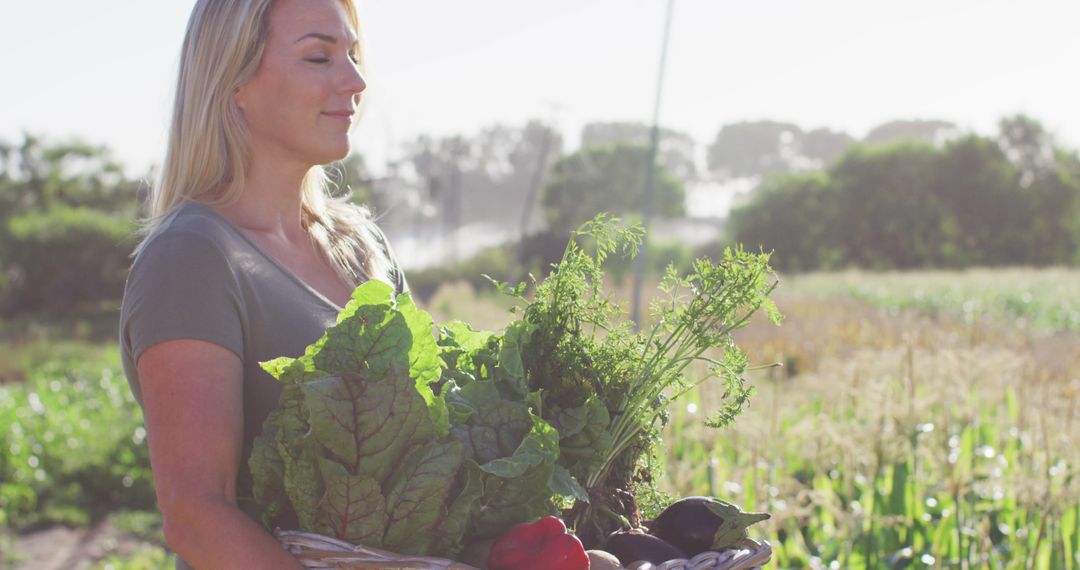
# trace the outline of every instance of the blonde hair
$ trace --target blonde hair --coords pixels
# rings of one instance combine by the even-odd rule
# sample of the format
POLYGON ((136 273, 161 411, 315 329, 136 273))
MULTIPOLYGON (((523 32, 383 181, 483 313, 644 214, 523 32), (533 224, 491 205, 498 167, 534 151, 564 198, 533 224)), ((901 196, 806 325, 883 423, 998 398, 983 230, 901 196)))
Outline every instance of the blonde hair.
MULTIPOLYGON (((198 201, 212 206, 229 204, 237 199, 243 188, 249 157, 246 125, 232 95, 258 70, 268 33, 267 19, 273 0, 198 0, 191 13, 182 48, 175 99, 164 162, 159 176, 150 191, 148 214, 142 229, 144 237, 134 254, 139 252, 165 218, 185 201, 198 201)), ((302 222, 334 268, 347 282, 356 285, 365 278, 377 278, 393 283, 391 263, 386 253, 389 248, 366 208, 349 203, 347 196, 331 196, 329 182, 323 166, 314 166, 302 179, 302 222)), ((358 14, 351 0, 338 0, 358 38, 360 31, 358 14)))

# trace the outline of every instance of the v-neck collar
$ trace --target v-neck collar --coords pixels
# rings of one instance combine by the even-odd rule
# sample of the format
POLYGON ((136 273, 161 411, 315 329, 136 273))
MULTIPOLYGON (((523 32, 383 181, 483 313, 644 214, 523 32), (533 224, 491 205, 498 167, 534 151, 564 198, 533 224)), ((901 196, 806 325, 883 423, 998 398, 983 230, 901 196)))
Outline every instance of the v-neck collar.
POLYGON ((196 206, 222 222, 245 241, 248 245, 286 276, 315 297, 336 311, 341 312, 343 308, 303 280, 294 273, 243 231, 237 224, 209 206, 200 202, 188 200, 188 203, 196 206))

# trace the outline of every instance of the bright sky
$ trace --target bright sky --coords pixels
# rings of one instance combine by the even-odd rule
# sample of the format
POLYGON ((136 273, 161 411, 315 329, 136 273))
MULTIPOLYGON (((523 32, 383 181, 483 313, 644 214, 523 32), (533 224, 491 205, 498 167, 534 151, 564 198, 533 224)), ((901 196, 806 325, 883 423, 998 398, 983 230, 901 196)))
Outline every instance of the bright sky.
MULTIPOLYGON (((1023 111, 1041 121, 1069 147, 1080 148, 1080 3, 1075 0, 676 0, 660 121, 709 144, 723 123, 764 118, 793 121, 804 128, 830 127, 860 136, 877 124, 897 118, 946 119, 981 133, 992 133, 1001 116, 1023 111)), ((369 63, 368 110, 355 135, 356 146, 374 163, 417 134, 473 133, 495 122, 521 124, 533 116, 555 122, 573 143, 585 121, 651 121, 666 0, 359 0, 369 63)), ((73 137, 109 146, 132 174, 142 174, 161 154, 181 38, 193 0, 55 0, 51 2, 0 0, 0 140, 15 142, 25 130, 59 140, 73 137)))

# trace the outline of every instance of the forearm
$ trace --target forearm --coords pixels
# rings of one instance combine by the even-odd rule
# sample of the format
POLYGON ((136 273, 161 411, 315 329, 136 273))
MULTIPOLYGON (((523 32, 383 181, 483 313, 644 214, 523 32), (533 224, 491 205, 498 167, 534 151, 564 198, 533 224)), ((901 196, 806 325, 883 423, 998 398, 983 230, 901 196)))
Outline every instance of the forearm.
POLYGON ((168 544, 178 555, 198 570, 258 568, 272 570, 296 570, 304 567, 291 555, 265 530, 233 504, 222 498, 193 498, 177 501, 164 511, 165 533, 168 544))

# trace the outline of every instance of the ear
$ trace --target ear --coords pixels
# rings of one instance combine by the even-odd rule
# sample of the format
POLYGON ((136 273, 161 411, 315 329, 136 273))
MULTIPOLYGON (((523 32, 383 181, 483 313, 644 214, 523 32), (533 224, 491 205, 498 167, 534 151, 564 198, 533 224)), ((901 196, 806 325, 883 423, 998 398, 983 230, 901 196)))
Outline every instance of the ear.
POLYGON ((245 109, 246 97, 246 88, 247 84, 245 84, 235 90, 233 96, 233 101, 239 111, 243 113, 245 109))

